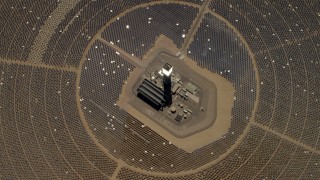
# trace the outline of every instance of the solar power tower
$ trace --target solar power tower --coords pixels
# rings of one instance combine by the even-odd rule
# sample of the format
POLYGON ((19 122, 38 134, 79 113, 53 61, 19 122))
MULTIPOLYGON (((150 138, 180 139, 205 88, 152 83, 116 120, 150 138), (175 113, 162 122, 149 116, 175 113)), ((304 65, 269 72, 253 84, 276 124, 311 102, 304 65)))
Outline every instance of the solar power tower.
POLYGON ((166 63, 162 69, 163 75, 164 73, 163 79, 164 95, 165 102, 165 106, 170 106, 172 103, 172 97, 171 88, 172 84, 171 83, 171 76, 173 69, 173 68, 170 64, 166 63))

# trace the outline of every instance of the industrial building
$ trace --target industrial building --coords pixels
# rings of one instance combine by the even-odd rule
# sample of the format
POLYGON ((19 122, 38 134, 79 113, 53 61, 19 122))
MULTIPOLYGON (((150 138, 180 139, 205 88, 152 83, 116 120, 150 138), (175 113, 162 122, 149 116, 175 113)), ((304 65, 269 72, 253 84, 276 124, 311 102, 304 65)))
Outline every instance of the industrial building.
POLYGON ((167 102, 165 98, 164 97, 164 91, 154 84, 148 80, 146 79, 144 79, 144 80, 137 90, 138 92, 138 96, 142 99, 149 103, 158 110, 162 108, 167 102))

